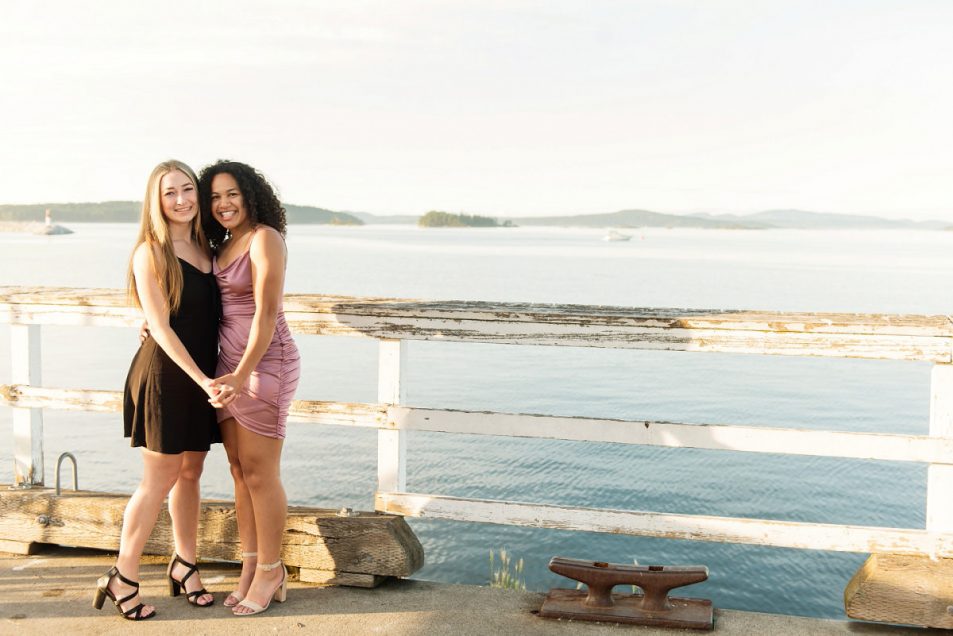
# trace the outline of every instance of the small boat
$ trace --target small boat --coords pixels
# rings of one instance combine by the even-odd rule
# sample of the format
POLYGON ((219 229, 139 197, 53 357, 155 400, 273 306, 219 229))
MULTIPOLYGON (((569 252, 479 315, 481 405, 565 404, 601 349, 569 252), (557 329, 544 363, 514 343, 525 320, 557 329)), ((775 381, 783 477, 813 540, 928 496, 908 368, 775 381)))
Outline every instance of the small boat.
POLYGON ((632 238, 631 235, 621 233, 613 229, 609 229, 606 234, 602 239, 603 241, 612 242, 628 241, 632 238))

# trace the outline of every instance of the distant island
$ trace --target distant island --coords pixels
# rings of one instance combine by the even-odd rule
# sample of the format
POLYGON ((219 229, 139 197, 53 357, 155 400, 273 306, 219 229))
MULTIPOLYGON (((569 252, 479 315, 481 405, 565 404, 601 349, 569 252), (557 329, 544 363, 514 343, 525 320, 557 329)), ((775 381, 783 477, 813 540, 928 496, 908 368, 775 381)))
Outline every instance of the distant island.
MULTIPOLYGON (((422 215, 382 215, 352 211, 334 211, 313 206, 285 204, 289 224, 322 224, 351 226, 387 224, 418 225, 425 227, 493 227, 536 226, 604 228, 687 228, 749 230, 784 229, 820 230, 829 229, 888 229, 953 230, 953 223, 935 220, 921 221, 889 219, 868 215, 852 215, 789 209, 768 210, 749 214, 718 214, 702 212, 690 214, 669 214, 640 209, 630 209, 607 213, 536 217, 494 217, 433 211, 422 215)), ((45 209, 51 209, 57 222, 138 222, 142 203, 134 201, 108 201, 95 203, 53 203, 18 205, 0 205, 0 222, 43 223, 45 209)))
POLYGON ((417 223, 420 227, 513 227, 513 222, 507 221, 501 224, 494 218, 485 216, 461 214, 457 214, 440 211, 430 211, 420 217, 417 223))

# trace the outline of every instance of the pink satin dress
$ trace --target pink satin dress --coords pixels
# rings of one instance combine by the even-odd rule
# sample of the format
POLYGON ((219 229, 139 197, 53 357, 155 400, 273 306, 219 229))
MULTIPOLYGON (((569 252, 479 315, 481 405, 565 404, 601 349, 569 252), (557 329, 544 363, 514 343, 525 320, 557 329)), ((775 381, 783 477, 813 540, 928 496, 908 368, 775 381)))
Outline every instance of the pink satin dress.
MULTIPOLYGON (((252 373, 245 388, 239 396, 226 407, 216 410, 219 422, 232 417, 244 428, 267 437, 284 439, 288 411, 300 377, 300 356, 284 317, 283 309, 279 308, 274 334, 266 352, 252 373)), ((219 329, 219 354, 216 373, 217 377, 235 371, 246 349, 256 306, 253 293, 251 258, 247 251, 225 268, 219 268, 217 259, 213 261, 213 269, 221 292, 222 318, 219 329)))

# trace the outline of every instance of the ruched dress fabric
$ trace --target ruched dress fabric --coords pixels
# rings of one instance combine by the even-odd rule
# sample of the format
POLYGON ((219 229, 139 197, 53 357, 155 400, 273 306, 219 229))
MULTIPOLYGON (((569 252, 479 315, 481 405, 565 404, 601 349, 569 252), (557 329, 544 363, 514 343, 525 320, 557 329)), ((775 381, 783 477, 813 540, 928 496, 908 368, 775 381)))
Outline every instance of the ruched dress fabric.
MULTIPOLYGON (((208 451, 212 443, 222 442, 214 408, 209 404, 206 392, 180 368, 150 336, 142 344, 132 361, 124 388, 124 436, 131 438, 131 446, 166 454, 176 454, 186 451, 208 451)), ((221 309, 219 289, 214 274, 202 272, 186 261, 178 258, 183 275, 183 287, 179 311, 170 318, 170 326, 200 369, 209 377, 214 377, 217 362, 219 322, 221 309)))
MULTIPOLYGON (((287 414, 300 377, 300 356, 285 319, 283 309, 279 307, 274 334, 268 348, 249 378, 248 382, 237 398, 226 407, 216 410, 219 422, 232 417, 244 428, 266 437, 281 439, 285 437, 287 414)), ((223 312, 219 333, 220 347, 216 377, 234 372, 245 352, 256 307, 254 297, 250 254, 246 251, 225 268, 219 268, 217 260, 213 261, 213 268, 221 293, 223 312)))

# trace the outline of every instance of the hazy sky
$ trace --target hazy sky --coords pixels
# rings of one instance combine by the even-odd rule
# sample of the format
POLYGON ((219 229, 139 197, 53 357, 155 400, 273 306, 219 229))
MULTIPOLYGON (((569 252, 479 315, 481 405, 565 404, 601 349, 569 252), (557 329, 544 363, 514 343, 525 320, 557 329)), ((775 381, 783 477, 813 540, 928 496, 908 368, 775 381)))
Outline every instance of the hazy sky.
POLYGON ((511 216, 603 212, 636 207, 668 212, 737 211, 790 207, 822 211, 953 220, 953 3, 949 0, 641 1, 297 1, 282 0, 175 2, 4 0, 0 14, 0 203, 141 199, 147 174, 158 161, 175 156, 198 168, 219 157, 246 161, 270 176, 287 202, 378 213, 421 213, 431 209, 511 216))

